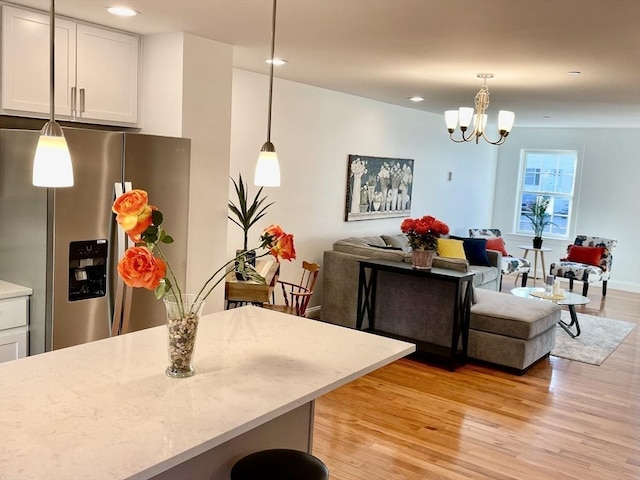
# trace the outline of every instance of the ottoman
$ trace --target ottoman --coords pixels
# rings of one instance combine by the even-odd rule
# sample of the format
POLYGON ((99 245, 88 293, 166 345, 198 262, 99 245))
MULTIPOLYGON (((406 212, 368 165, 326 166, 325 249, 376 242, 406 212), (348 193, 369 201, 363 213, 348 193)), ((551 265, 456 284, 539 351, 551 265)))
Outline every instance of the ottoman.
POLYGON ((536 361, 548 355, 555 344, 556 324, 560 319, 561 307, 549 301, 516 297, 512 295, 481 289, 474 289, 474 303, 471 307, 468 349, 468 357, 474 359, 502 366, 521 374, 536 361))

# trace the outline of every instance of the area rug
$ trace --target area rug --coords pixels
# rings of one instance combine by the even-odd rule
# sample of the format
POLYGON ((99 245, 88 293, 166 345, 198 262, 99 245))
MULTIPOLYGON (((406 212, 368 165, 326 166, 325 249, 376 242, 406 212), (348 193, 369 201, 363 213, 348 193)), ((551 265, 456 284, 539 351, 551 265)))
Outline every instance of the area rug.
MULTIPOLYGON (((594 365, 600 365, 622 342, 631 331, 636 327, 635 323, 578 313, 578 319, 581 329, 581 335, 576 338, 571 338, 561 327, 557 326, 555 346, 551 352, 551 355, 594 365)), ((561 319, 569 324, 570 320, 569 312, 563 309, 561 319)), ((575 332, 575 326, 571 330, 575 332)))

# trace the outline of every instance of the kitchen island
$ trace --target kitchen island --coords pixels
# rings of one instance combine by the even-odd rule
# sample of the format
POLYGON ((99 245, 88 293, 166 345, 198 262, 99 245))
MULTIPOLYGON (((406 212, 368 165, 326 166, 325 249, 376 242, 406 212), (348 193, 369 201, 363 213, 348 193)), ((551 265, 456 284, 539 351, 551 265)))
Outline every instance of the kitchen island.
POLYGON ((311 451, 314 399, 332 390, 414 351, 414 345, 342 327, 253 307, 243 307, 202 317, 198 332, 194 365, 196 376, 184 379, 169 378, 163 373, 167 363, 166 328, 158 327, 0 364, 0 477, 14 480, 44 478, 61 479, 142 479, 201 478, 226 480, 232 464, 247 453, 266 448, 282 447, 311 451))

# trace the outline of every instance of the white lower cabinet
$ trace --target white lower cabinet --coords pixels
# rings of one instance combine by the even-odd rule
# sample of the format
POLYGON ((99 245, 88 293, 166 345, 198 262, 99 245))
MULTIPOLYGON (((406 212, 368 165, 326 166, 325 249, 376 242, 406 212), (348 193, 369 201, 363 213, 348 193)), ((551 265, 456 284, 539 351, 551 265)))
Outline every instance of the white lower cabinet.
MULTIPOLYGON (((0 299, 0 362, 18 359, 28 355, 28 348, 29 296, 16 296, 15 297, 3 298, 0 299)), ((2 287, 4 295, 5 286, 10 285, 3 281, 2 287)))
POLYGON ((26 327, 21 329, 15 329, 3 331, 0 331, 0 363, 25 357, 27 356, 27 331, 26 327))

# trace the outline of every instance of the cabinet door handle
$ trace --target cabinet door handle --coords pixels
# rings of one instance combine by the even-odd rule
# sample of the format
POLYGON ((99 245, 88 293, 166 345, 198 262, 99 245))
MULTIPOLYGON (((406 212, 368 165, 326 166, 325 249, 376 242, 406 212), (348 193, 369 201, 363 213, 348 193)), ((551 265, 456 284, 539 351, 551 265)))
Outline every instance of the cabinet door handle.
POLYGON ((86 89, 82 88, 80 90, 80 112, 81 114, 85 112, 85 90, 86 89))
POLYGON ((74 86, 75 87, 71 87, 71 113, 74 117, 76 114, 76 106, 77 108, 76 101, 76 87, 74 86))

